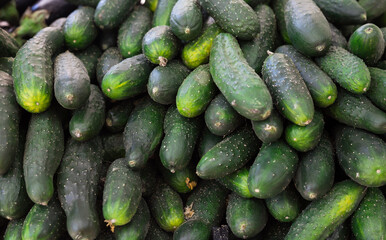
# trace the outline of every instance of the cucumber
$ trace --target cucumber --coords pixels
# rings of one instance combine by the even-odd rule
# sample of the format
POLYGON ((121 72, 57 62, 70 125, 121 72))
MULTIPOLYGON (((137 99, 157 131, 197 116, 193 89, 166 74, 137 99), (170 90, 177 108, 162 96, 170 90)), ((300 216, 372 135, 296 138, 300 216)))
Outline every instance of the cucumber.
POLYGON ((117 47, 113 47, 109 48, 105 51, 103 53, 98 60, 96 67, 96 72, 97 80, 100 86, 102 86, 102 81, 106 73, 114 66, 120 63, 123 59, 123 58, 119 51, 117 47))
POLYGON ((166 25, 154 27, 148 31, 145 35, 142 40, 142 51, 149 61, 155 64, 159 64, 161 66, 166 66, 168 61, 172 60, 176 56, 178 52, 178 46, 179 44, 177 38, 173 34, 170 27, 166 25))
POLYGON ((98 45, 102 51, 104 51, 111 47, 116 47, 117 45, 117 41, 118 31, 115 29, 104 29, 106 30, 102 30, 98 35, 97 41, 98 45))
POLYGON ((254 199, 245 199, 241 197, 234 193, 229 196, 228 204, 226 210, 226 220, 233 234, 238 237, 245 239, 253 237, 263 230, 267 223, 268 219, 268 214, 266 209, 262 200, 254 199))
POLYGON ((290 240, 294 239, 301 240, 305 239, 309 240, 318 239, 325 239, 355 211, 366 192, 366 188, 357 184, 351 180, 347 180, 342 182, 336 183, 331 191, 321 199, 311 202, 294 222, 284 240, 290 240))
POLYGON ((158 3, 156 8, 154 12, 153 18, 152 27, 161 26, 170 26, 170 19, 172 10, 178 0, 158 0, 158 3))
POLYGON ((223 177, 234 172, 242 167, 257 154, 259 142, 253 131, 248 125, 233 133, 209 150, 200 160, 196 168, 196 173, 200 178, 207 179, 214 179, 223 177))
POLYGON ((386 60, 381 60, 383 61, 379 61, 376 65, 376 67, 381 69, 386 70, 386 60))
POLYGON ((83 63, 87 70, 90 80, 94 80, 96 75, 96 68, 99 56, 100 57, 102 53, 102 52, 97 45, 92 44, 87 48, 85 50, 79 51, 74 53, 83 63))
POLYGON ((272 99, 268 89, 261 78, 256 73, 248 64, 244 57, 235 37, 228 33, 221 33, 216 38, 211 49, 210 60, 210 72, 216 85, 227 100, 239 114, 249 119, 258 121, 266 119, 270 115, 272 108, 272 99))
POLYGON ((213 147, 218 143, 223 140, 223 137, 212 134, 207 127, 204 127, 204 129, 201 134, 201 136, 198 143, 198 155, 200 158, 206 153, 213 147))
POLYGON ((107 111, 106 116, 106 128, 111 132, 115 133, 122 132, 124 129, 129 118, 129 116, 132 111, 134 107, 132 102, 130 101, 120 101, 110 109, 107 111))
POLYGON ((172 240, 173 237, 168 233, 162 230, 155 221, 153 217, 151 217, 150 222, 150 228, 149 226, 148 232, 145 239, 148 240, 172 240))
POLYGON ((335 46, 331 46, 325 56, 314 59, 320 68, 342 87, 351 92, 357 94, 362 94, 368 90, 370 85, 370 74, 368 69, 364 62, 359 58, 346 50, 340 47, 335 46))
POLYGON ((384 213, 386 212, 386 201, 384 196, 381 191, 377 188, 371 188, 367 191, 366 195, 352 217, 352 221, 351 225, 356 240, 386 239, 386 217, 384 213))
POLYGON ((366 10, 362 7, 360 5, 356 0, 315 0, 315 2, 329 21, 335 24, 343 25, 356 24, 361 24, 366 22, 367 18, 366 10))
POLYGON ((340 30, 334 26, 334 25, 330 23, 330 27, 332 35, 332 40, 331 45, 341 47, 345 49, 347 49, 348 43, 346 39, 340 30))
POLYGON ((33 113, 39 113, 47 110, 51 103, 53 95, 54 75, 52 57, 54 53, 62 47, 64 39, 63 34, 61 29, 52 27, 46 27, 25 43, 20 49, 16 55, 14 62, 12 75, 14 79, 14 85, 17 102, 27 111, 33 113))
POLYGON ((97 86, 91 83, 90 88, 90 95, 85 105, 75 111, 70 121, 69 126, 70 133, 73 139, 80 141, 86 141, 98 135, 104 124, 105 118, 105 101, 101 92, 97 86))
POLYGON ((8 223, 4 236, 4 240, 19 240, 23 237, 22 236, 21 234, 24 221, 24 218, 20 218, 22 219, 13 220, 8 223))
POLYGON ((160 227, 164 230, 168 232, 172 232, 179 226, 184 222, 184 216, 183 203, 181 198, 178 193, 173 190, 172 188, 165 184, 160 184, 156 190, 151 196, 149 205, 152 215, 160 227))
POLYGON ((295 174, 298 162, 298 157, 296 151, 292 150, 287 144, 280 140, 275 142, 267 144, 263 144, 256 158, 249 171, 248 186, 251 194, 255 197, 264 199, 274 197, 286 188, 295 174))
POLYGON ((193 164, 190 164, 190 165, 180 170, 178 170, 173 173, 171 172, 167 169, 163 167, 159 167, 162 174, 164 181, 176 191, 176 192, 181 193, 186 193, 191 191, 197 186, 198 178, 196 174, 195 173, 195 169, 193 164))
POLYGON ((276 141, 280 138, 282 134, 284 129, 283 125, 284 121, 280 114, 278 113, 276 109, 273 109, 270 116, 266 119, 262 121, 252 121, 252 126, 255 133, 258 138, 264 143, 268 143, 276 141))
POLYGON ((349 220, 346 220, 345 222, 338 226, 330 236, 325 239, 327 240, 350 240, 351 231, 350 228, 349 220))
POLYGON ((53 199, 53 200, 49 202, 47 206, 43 206, 36 204, 32 207, 25 219, 23 224, 22 233, 22 239, 29 240, 39 240, 48 239, 53 240, 60 239, 65 232, 65 228, 64 227, 66 219, 66 216, 57 199, 53 199))
POLYGON ((314 114, 314 106, 312 98, 308 89, 295 65, 291 59, 291 58, 284 54, 278 53, 274 53, 265 60, 262 71, 263 79, 267 85, 277 109, 281 114, 289 120, 297 125, 302 126, 308 125, 312 121, 314 114))
POLYGON ((90 79, 87 70, 81 60, 73 54, 67 51, 61 54, 56 57, 54 65, 54 91, 55 97, 59 104, 63 107, 67 109, 77 109, 84 105, 87 101, 89 97, 90 93, 90 79))
POLYGON ((175 103, 178 89, 184 80, 188 75, 190 71, 180 62, 176 60, 173 60, 164 67, 158 65, 150 74, 149 79, 147 84, 147 88, 149 96, 156 102, 167 105, 175 103))
POLYGON ((58 174, 57 179, 58 183, 58 194, 62 207, 65 212, 67 219, 67 230, 70 236, 74 239, 95 239, 99 233, 100 229, 99 219, 97 210, 96 201, 99 179, 99 175, 102 165, 102 160, 103 152, 102 143, 99 136, 86 142, 78 142, 72 139, 67 142, 66 148, 58 174))
POLYGON ((145 97, 134 108, 125 127, 123 140, 126 152, 126 159, 130 167, 135 168, 143 168, 145 165, 148 159, 153 153, 160 142, 163 134, 163 124, 166 111, 165 107, 159 104, 154 102, 149 98, 145 97))
POLYGON ((228 0, 198 0, 201 6, 216 22, 219 26, 227 32, 240 39, 247 40, 251 40, 259 30, 259 20, 257 15, 249 5, 245 2, 241 0, 230 1, 228 0))
POLYGON ((165 136, 162 141, 160 151, 159 153, 160 159, 164 167, 168 169, 173 173, 177 170, 180 170, 186 167, 189 163, 191 159, 199 134, 199 130, 201 123, 200 118, 190 119, 182 116, 178 111, 175 105, 171 105, 168 110, 165 117, 164 124, 164 128, 165 136))
POLYGON ((290 186, 289 186, 277 195, 271 198, 265 199, 266 204, 269 212, 276 220, 283 222, 290 222, 294 221, 301 211, 301 199, 298 193, 290 186))
POLYGON ((336 86, 330 77, 324 72, 310 59, 304 56, 300 53, 293 47, 290 45, 284 45, 276 49, 276 53, 281 53, 287 55, 292 60, 296 67, 299 71, 309 91, 316 106, 323 108, 327 107, 335 101, 337 97, 337 90, 336 86))
POLYGON ((133 57, 128 58, 113 66, 112 66, 104 76, 102 82, 101 87, 104 94, 111 99, 116 100, 122 100, 133 97, 137 95, 146 91, 146 84, 148 80, 149 75, 153 68, 151 64, 145 57, 143 54, 141 54, 133 57))
POLYGON ((194 240, 197 239, 197 240, 202 239, 202 240, 206 239, 210 239, 211 234, 211 230, 210 226, 203 221, 199 219, 195 219, 197 220, 190 220, 185 222, 179 226, 176 230, 173 235, 173 239, 175 240, 190 239, 194 240))
POLYGON ((379 0, 381 1, 375 0, 359 0, 358 3, 366 10, 367 20, 370 21, 380 16, 385 12, 386 12, 386 1, 384 0, 379 0))
POLYGON ((124 20, 129 14, 134 7, 140 0, 100 0, 95 10, 94 19, 95 24, 101 29, 113 29, 119 27, 124 20))
POLYGON ((342 167, 346 174, 355 181, 362 185, 370 187, 379 187, 386 184, 386 143, 378 136, 359 129, 348 127, 342 127, 340 130, 336 131, 335 144, 337 156, 341 167, 342 167))
POLYGON ((223 136, 227 135, 231 133, 243 123, 243 119, 232 107, 227 101, 224 96, 220 93, 212 100, 205 112, 205 121, 206 125, 211 132, 216 135, 223 136))
POLYGON ((305 200, 311 201, 320 198, 328 192, 332 188, 334 181, 335 170, 334 155, 334 150, 331 142, 329 138, 324 134, 321 139, 318 145, 312 150, 304 154, 300 155, 300 159, 299 166, 296 172, 294 179, 295 186, 298 191, 305 200))
POLYGON ((96 7, 99 1, 100 0, 66 0, 67 2, 77 5, 83 5, 87 6, 96 7))
POLYGON ((381 69, 377 68, 369 68, 370 73, 371 77, 370 89, 366 92, 366 96, 378 107, 384 111, 386 111, 386 98, 385 100, 386 92, 386 70, 381 69))
POLYGON ((20 47, 19 44, 13 36, 3 29, 0 29, 0 57, 14 57, 17 53, 20 47))
POLYGON ((67 18, 63 28, 65 42, 68 47, 73 50, 81 50, 87 48, 96 38, 98 34, 97 27, 94 25, 93 18, 95 10, 92 7, 82 6, 71 13, 67 18))
POLYGON ((104 160, 108 161, 112 161, 116 159, 125 157, 125 150, 123 142, 123 133, 114 133, 116 134, 112 134, 106 135, 102 137, 104 153, 104 160))
POLYGON ((239 170, 224 177, 220 178, 217 179, 218 182, 225 187, 235 193, 244 198, 251 198, 253 197, 248 188, 248 182, 249 170, 245 167, 244 167, 239 170))
POLYGON ((214 97, 216 93, 216 86, 211 77, 208 64, 198 67, 188 75, 182 83, 178 90, 176 97, 176 102, 179 113, 184 117, 193 118, 201 115, 214 97))
POLYGON ((3 71, 9 74, 10 75, 12 75, 12 68, 14 60, 14 58, 12 57, 0 57, 0 71, 3 71))
POLYGON ((64 151, 64 134, 61 120, 56 110, 52 108, 43 113, 33 115, 29 123, 25 146, 23 167, 24 171, 24 178, 28 195, 31 200, 37 204, 45 205, 49 202, 53 195, 55 190, 53 178, 60 164, 64 151))
POLYGON ((219 34, 224 31, 216 24, 214 23, 205 29, 204 29, 201 35, 196 39, 190 42, 183 47, 181 55, 181 58, 183 62, 188 68, 193 69, 197 67, 202 64, 208 63, 209 61, 210 51, 215 38, 219 34))
POLYGON ((7 73, 0 70, 0 125, 3 126, 0 130, 0 175, 7 173, 15 159, 16 152, 18 148, 19 134, 19 125, 21 112, 17 103, 14 91, 13 82, 13 78, 7 73))
POLYGON ((170 25, 171 29, 175 36, 177 36, 180 40, 188 42, 196 38, 200 35, 202 29, 203 23, 203 18, 200 6, 199 5, 196 0, 178 0, 174 6, 171 12, 170 19, 170 25))
POLYGON ((325 113, 329 116, 336 120, 349 126, 364 129, 370 132, 377 134, 382 134, 386 133, 386 113, 381 110, 372 104, 371 101, 362 95, 355 95, 343 90, 339 91, 338 97, 335 103, 326 109, 325 113))
POLYGON ((114 161, 109 167, 107 174, 103 192, 103 215, 107 224, 114 233, 115 226, 121 226, 130 222, 135 214, 139 205, 141 200, 142 190, 141 181, 139 173, 133 171, 129 168, 125 159, 121 158, 114 161))
POLYGON ((288 1, 289 0, 274 0, 272 5, 276 17, 278 28, 283 40, 287 43, 291 43, 291 41, 288 35, 285 19, 285 7, 288 1))

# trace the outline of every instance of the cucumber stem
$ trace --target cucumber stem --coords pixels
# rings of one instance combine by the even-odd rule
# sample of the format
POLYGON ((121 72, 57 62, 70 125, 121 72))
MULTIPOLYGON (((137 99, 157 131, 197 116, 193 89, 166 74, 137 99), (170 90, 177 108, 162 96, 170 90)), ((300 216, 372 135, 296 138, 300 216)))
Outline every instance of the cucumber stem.
POLYGON ((160 63, 159 64, 160 66, 165 67, 166 66, 168 61, 165 57, 159 56, 158 59, 160 63))
POLYGON ((115 228, 114 223, 117 221, 114 219, 110 219, 112 220, 105 220, 103 221, 107 223, 106 226, 109 227, 110 227, 111 232, 115 233, 114 232, 115 228))

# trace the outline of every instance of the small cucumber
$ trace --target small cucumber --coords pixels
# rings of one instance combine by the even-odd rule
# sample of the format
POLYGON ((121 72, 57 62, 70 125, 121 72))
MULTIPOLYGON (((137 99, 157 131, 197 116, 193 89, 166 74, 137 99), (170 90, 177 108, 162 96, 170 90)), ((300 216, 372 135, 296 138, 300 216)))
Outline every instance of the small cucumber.
POLYGON ((158 0, 158 2, 156 8, 154 12, 153 19, 152 27, 161 26, 165 26, 163 25, 170 26, 170 19, 172 10, 178 0, 158 0))
POLYGON ((3 71, 9 74, 10 75, 12 75, 12 70, 14 59, 13 57, 0 57, 0 71, 3 71))
POLYGON ((274 12, 276 17, 278 28, 284 42, 290 44, 291 42, 290 38, 289 38, 286 26, 285 17, 285 7, 288 1, 289 0, 274 0, 272 4, 274 12))
POLYGON ((9 221, 4 236, 4 240, 18 240, 22 239, 22 235, 21 234, 24 221, 24 218, 20 218, 22 219, 13 220, 9 221))
POLYGON ((129 14, 134 7, 140 0, 100 0, 95 10, 95 13, 93 19, 96 25, 101 29, 113 29, 119 27, 120 25, 129 14))
POLYGON ((132 102, 130 101, 120 101, 107 111, 106 116, 106 128, 111 132, 115 133, 122 132, 124 129, 131 113, 134 107, 132 102))
POLYGON ((195 169, 193 164, 190 164, 190 165, 180 170, 178 170, 173 173, 171 172, 167 169, 161 166, 160 168, 164 181, 176 191, 179 193, 186 193, 191 191, 197 186, 198 178, 196 174, 195 173, 195 169))
POLYGON ((97 45, 93 44, 92 44, 84 50, 80 51, 74 53, 83 63, 87 70, 90 80, 94 80, 96 76, 96 68, 99 56, 100 57, 102 53, 102 52, 97 45))
POLYGON ((372 21, 373 19, 378 17, 384 13, 385 11, 386 13, 386 1, 384 0, 359 0, 358 2, 360 6, 362 6, 366 11, 367 19, 368 21, 372 21))
POLYGON ((210 226, 203 221, 199 219, 195 219, 197 220, 190 220, 185 222, 179 226, 176 230, 173 235, 173 239, 176 240, 189 239, 196 240, 194 239, 201 240, 210 239, 211 234, 211 230, 210 226))
POLYGON ((102 86, 102 81, 106 73, 114 66, 120 63, 123 59, 123 58, 119 51, 117 47, 111 47, 104 51, 98 60, 96 67, 96 72, 97 80, 100 86, 102 86))
POLYGON ((291 187, 291 184, 279 194, 271 198, 265 199, 266 204, 269 212, 276 220, 283 222, 290 222, 294 221, 301 211, 301 198, 296 190, 291 187))
POLYGON ((315 2, 329 21, 335 24, 342 25, 357 24, 361 24, 366 22, 367 18, 366 10, 362 7, 360 5, 356 0, 315 0, 315 2))
POLYGON ((371 79, 370 89, 366 92, 366 96, 378 107, 384 111, 386 111, 386 97, 385 99, 386 93, 386 70, 381 69, 377 68, 369 68, 371 79))
POLYGON ((283 132, 284 128, 283 123, 284 125, 284 121, 280 114, 275 110, 277 109, 273 109, 270 116, 266 119, 262 121, 252 121, 252 126, 255 133, 258 138, 264 143, 268 143, 273 142, 279 139, 281 136, 283 132))
POLYGON ((123 142, 123 133, 116 133, 114 134, 104 135, 102 138, 103 143, 104 155, 104 160, 108 161, 112 161, 116 159, 125 157, 125 150, 123 142))
POLYGON ((245 167, 243 167, 243 168, 222 178, 218 178, 217 180, 219 183, 233 192, 244 198, 251 198, 253 197, 249 190, 248 186, 248 182, 249 170, 245 167))
POLYGON ((3 29, 1 27, 0 32, 0 57, 14 57, 17 53, 20 47, 19 44, 13 36, 3 29))
POLYGON ((205 154, 213 147, 218 143, 222 141, 223 139, 223 137, 212 134, 207 127, 204 127, 204 129, 201 134, 201 136, 198 143, 198 154, 200 158, 205 154))
POLYGON ((170 19, 170 25, 171 29, 175 36, 177 36, 180 40, 188 42, 196 38, 200 35, 202 29, 203 23, 203 18, 200 6, 196 0, 178 0, 174 6, 171 12, 170 19))

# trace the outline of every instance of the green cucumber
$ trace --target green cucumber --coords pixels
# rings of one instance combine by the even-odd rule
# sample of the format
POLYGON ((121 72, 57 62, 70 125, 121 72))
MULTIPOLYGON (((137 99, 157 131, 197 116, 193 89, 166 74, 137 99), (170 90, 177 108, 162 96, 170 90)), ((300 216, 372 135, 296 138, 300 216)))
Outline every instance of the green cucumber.
POLYGON ((170 19, 170 25, 171 29, 175 36, 177 36, 180 40, 188 42, 196 38, 200 35, 202 29, 203 23, 203 18, 202 14, 201 9, 197 1, 198 0, 178 0, 174 6, 171 12, 170 19))
POLYGON ((4 236, 3 240, 18 240, 22 239, 22 235, 21 234, 24 221, 24 218, 20 218, 22 219, 13 220, 8 223, 4 236))
POLYGON ((86 141, 98 135, 104 124, 105 118, 105 101, 101 92, 99 88, 96 85, 92 84, 90 86, 90 95, 85 105, 75 111, 70 121, 69 126, 70 133, 73 138, 78 141, 86 141))
POLYGON ((273 142, 279 139, 281 136, 283 132, 284 128, 283 123, 284 125, 284 121, 280 114, 278 113, 276 109, 273 109, 270 116, 266 119, 262 121, 252 121, 252 126, 255 133, 258 138, 264 143, 268 143, 273 142))
POLYGON ((173 237, 168 233, 162 230, 155 221, 153 217, 151 217, 150 221, 150 225, 145 239, 148 240, 172 240, 173 237))
POLYGON ((0 32, 0 57, 14 57, 17 53, 20 47, 19 44, 13 36, 3 29, 1 27, 0 32))
POLYGON ((369 68, 370 73, 371 77, 370 89, 366 92, 366 96, 378 107, 384 111, 386 111, 386 97, 385 99, 386 93, 386 68, 385 70, 377 68, 369 68))
POLYGON ((98 45, 102 51, 104 51, 111 47, 116 47, 117 45, 117 41, 118 31, 115 29, 106 29, 99 32, 97 40, 98 45))
POLYGON ((294 221, 301 211, 301 198, 296 190, 289 186, 277 195, 271 198, 265 199, 266 204, 269 212, 276 220, 283 222, 290 222, 294 221))
POLYGON ((95 10, 95 13, 93 18, 96 25, 101 29, 113 29, 119 27, 120 25, 129 14, 134 7, 140 0, 100 0, 95 10))
POLYGON ((14 59, 13 57, 0 57, 0 71, 3 71, 9 74, 10 75, 12 75, 12 70, 14 59))
POLYGON ((113 232, 115 226, 121 226, 130 222, 135 214, 140 203, 142 191, 141 181, 139 173, 132 171, 127 164, 126 160, 123 157, 114 161, 109 167, 107 174, 103 192, 103 215, 108 226, 110 226, 113 232))
POLYGON ((233 234, 238 237, 245 239, 253 237, 263 230, 267 223, 268 219, 268 214, 266 209, 262 200, 254 199, 246 199, 241 197, 234 193, 229 196, 228 204, 226 210, 226 220, 233 234))
POLYGON ((285 19, 285 7, 288 1, 289 0, 274 0, 272 5, 276 18, 279 31, 285 43, 291 43, 291 41, 288 35, 285 19))
POLYGON ((384 213, 386 212, 386 201, 384 196, 381 191, 377 188, 371 188, 367 191, 366 195, 352 217, 352 232, 354 233, 355 239, 360 240, 367 240, 386 239, 386 217, 384 213))
POLYGON ((220 93, 212 100, 205 112, 205 121, 206 125, 211 132, 216 135, 223 136, 227 135, 231 133, 243 123, 243 119, 232 107, 227 101, 224 96, 220 93))
POLYGON ((249 170, 245 167, 244 167, 239 170, 224 177, 220 178, 217 179, 218 182, 225 187, 235 193, 244 198, 251 198, 253 197, 248 188, 248 182, 249 170))
POLYGON ((200 158, 206 153, 213 147, 218 143, 223 140, 223 137, 212 134, 207 127, 204 127, 204 130, 203 130, 200 138, 198 144, 198 154, 200 158))
POLYGON ((115 160, 116 159, 125 157, 125 150, 123 142, 123 133, 114 133, 116 134, 112 134, 106 135, 102 137, 104 153, 104 160, 111 161, 115 160))
POLYGON ((386 60, 381 60, 383 61, 379 61, 376 65, 376 67, 381 69, 386 70, 386 60))
POLYGON ((100 86, 102 86, 102 81, 106 73, 114 66, 120 63, 123 59, 123 58, 118 48, 114 47, 111 47, 104 51, 98 60, 96 67, 96 72, 97 80, 100 86))
POLYGON ((117 133, 118 132, 122 132, 124 129, 131 113, 134 107, 132 102, 130 101, 120 101, 110 109, 108 111, 107 110, 105 124, 106 122, 106 128, 111 132, 117 133))
POLYGON ((81 60, 73 54, 67 51, 61 54, 56 57, 54 67, 54 91, 55 97, 59 104, 63 107, 67 109, 77 109, 84 105, 87 101, 89 97, 90 93, 90 79, 87 70, 81 60))
POLYGON ((128 58, 113 66, 112 66, 104 76, 102 82, 101 87, 104 94, 111 99, 116 100, 123 100, 137 95, 146 91, 146 84, 148 80, 149 75, 153 68, 151 64, 145 57, 143 54, 142 54, 129 58, 128 58))
POLYGON ((175 103, 178 89, 184 80, 188 75, 190 71, 180 62, 176 60, 173 60, 164 67, 158 65, 150 74, 149 79, 147 84, 147 88, 149 96, 156 102, 167 105, 170 104, 175 103))
POLYGON ((161 171, 164 181, 176 191, 176 192, 181 193, 186 193, 192 191, 196 186, 198 181, 198 177, 195 173, 195 169, 193 164, 190 164, 190 165, 180 170, 178 170, 173 173, 171 172, 167 169, 163 167, 160 167, 160 171, 161 171))
POLYGON ((297 169, 298 159, 297 153, 284 142, 280 140, 275 142, 267 144, 263 144, 256 158, 249 171, 248 186, 251 194, 255 197, 264 199, 273 197, 283 191, 289 184, 297 169))
POLYGON ((65 24, 63 28, 65 42, 67 46, 71 49, 77 50, 81 50, 87 48, 96 38, 98 33, 97 28, 94 24, 93 19, 94 13, 95 11, 93 7, 82 6, 71 13, 67 18, 65 24))
POLYGON ((214 97, 216 93, 216 86, 211 77, 208 64, 198 67, 189 74, 182 83, 178 90, 176 97, 176 102, 179 113, 184 117, 193 118, 201 115, 214 97))
POLYGON ((336 100, 337 96, 337 90, 336 86, 330 77, 324 72, 310 59, 304 56, 300 53, 293 47, 290 45, 284 45, 275 50, 277 53, 281 53, 286 55, 291 58, 296 67, 299 71, 309 91, 316 106, 324 108, 329 106, 336 100))
POLYGON ((384 0, 359 0, 358 3, 366 10, 367 20, 370 21, 380 16, 385 12, 386 12, 386 1, 384 0))
POLYGON ((227 100, 240 115, 252 120, 263 120, 270 116, 272 108, 272 98, 264 82, 248 64, 244 57, 235 37, 228 33, 221 33, 216 38, 211 49, 210 60, 210 72, 216 85, 227 100))
POLYGON ((386 143, 381 138, 374 134, 372 134, 362 130, 349 127, 343 127, 337 131, 336 130, 335 144, 337 156, 341 167, 342 167, 346 174, 355 181, 362 185, 370 187, 379 187, 386 184, 386 143))
POLYGON ((99 233, 100 229, 99 217, 96 204, 97 192, 99 181, 99 175, 102 165, 103 148, 100 138, 96 137, 86 142, 78 142, 72 139, 68 141, 66 148, 58 174, 57 178, 58 182, 58 194, 62 207, 66 214, 67 220, 66 224, 69 235, 74 239, 95 239, 99 233))
POLYGON ((196 173, 200 178, 207 179, 214 179, 223 177, 234 172, 242 167, 257 154, 259 142, 251 128, 248 125, 233 133, 209 150, 200 160, 196 168, 197 172, 196 173))
POLYGON ((267 58, 264 63, 262 72, 263 78, 269 89, 277 109, 282 115, 292 122, 300 126, 308 125, 312 121, 314 114, 314 104, 310 93, 302 77, 290 57, 284 54, 278 53, 274 53, 267 58))
POLYGON ((54 75, 52 57, 55 52, 62 47, 64 39, 63 34, 61 29, 52 27, 46 27, 25 43, 20 49, 16 55, 14 62, 13 69, 14 86, 15 90, 16 98, 20 106, 29 112, 34 113, 39 113, 47 110, 51 103, 53 96, 54 75))
POLYGON ((195 240, 199 240, 210 239, 211 234, 211 230, 210 226, 203 221, 199 219, 195 219, 197 220, 190 220, 185 222, 179 226, 176 230, 173 235, 173 239, 176 240, 188 239, 195 240))
POLYGON ((358 4, 357 0, 315 0, 315 2, 329 21, 335 24, 343 25, 356 24, 361 24, 366 22, 367 18, 366 10, 358 4))
POLYGON ((96 68, 99 56, 100 57, 102 53, 102 52, 97 45, 93 44, 84 50, 77 52, 74 53, 83 63, 86 68, 90 78, 90 80, 94 80, 96 75, 96 68))
POLYGON ((190 119, 185 117, 180 114, 175 105, 171 105, 168 110, 165 117, 164 124, 164 128, 165 136, 162 141, 159 153, 160 159, 164 167, 168 169, 173 173, 177 170, 180 170, 184 168, 188 165, 190 161, 199 135, 199 131, 201 123, 201 119, 199 118, 190 119))
POLYGON ((341 48, 347 49, 347 47, 348 43, 346 39, 340 30, 334 26, 334 25, 330 23, 330 25, 332 36, 332 40, 331 45, 336 46, 343 47, 341 48))
POLYGON ((124 58, 132 57, 141 53, 142 49, 142 39, 146 33, 151 27, 152 17, 152 12, 147 8, 142 6, 138 6, 133 10, 129 16, 121 25, 119 29, 118 36, 118 45, 120 52, 124 58))
POLYGON ((285 238, 285 240, 293 240, 291 239, 301 240, 305 239, 310 240, 325 239, 355 211, 366 192, 366 188, 357 184, 351 180, 347 180, 342 182, 336 183, 332 190, 322 198, 314 201, 309 204, 296 219, 285 238))
POLYGON ((158 2, 155 10, 154 11, 152 26, 152 27, 161 26, 170 26, 170 19, 172 10, 178 0, 158 0, 158 2))

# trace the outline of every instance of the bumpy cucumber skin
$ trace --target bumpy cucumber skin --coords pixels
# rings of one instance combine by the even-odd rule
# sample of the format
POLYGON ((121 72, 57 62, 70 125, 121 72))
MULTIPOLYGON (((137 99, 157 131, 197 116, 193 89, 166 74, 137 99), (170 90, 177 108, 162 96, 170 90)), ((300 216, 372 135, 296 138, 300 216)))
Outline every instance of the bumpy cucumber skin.
POLYGON ((248 64, 244 57, 235 37, 228 33, 221 33, 216 38, 211 49, 210 60, 210 72, 216 85, 227 100, 240 115, 252 120, 263 120, 270 116, 272 108, 272 99, 267 87, 264 82, 248 64))
POLYGON ((285 12, 284 10, 288 0, 274 0, 272 4, 274 12, 276 17, 278 28, 283 40, 287 43, 291 43, 287 30, 285 20, 285 12))
POLYGON ((106 73, 114 66, 120 63, 123 59, 123 58, 117 47, 111 47, 104 51, 98 60, 96 67, 96 72, 97 80, 100 86, 102 86, 102 81, 106 73))
POLYGON ((284 128, 284 121, 280 114, 278 113, 276 109, 273 109, 270 116, 266 119, 262 121, 251 121, 252 123, 252 127, 257 137, 264 143, 268 143, 273 142, 279 139, 282 135, 284 128))
POLYGON ((300 197, 298 193, 295 189, 289 186, 287 188, 277 195, 271 198, 265 199, 266 204, 269 212, 276 220, 283 222, 290 222, 294 221, 301 211, 301 201, 300 197))
POLYGON ((378 107, 384 111, 386 111, 386 98, 385 100, 386 92, 386 70, 381 69, 377 68, 369 68, 371 79, 370 89, 366 92, 366 96, 378 107))
POLYGON ((386 12, 386 1, 384 0, 359 0, 358 3, 366 10, 367 20, 370 21, 386 12))
POLYGON ((309 204, 296 219, 285 238, 285 240, 306 240, 314 240, 327 238, 329 235, 355 211, 366 192, 366 188, 350 180, 347 180, 342 182, 336 183, 332 190, 322 198, 314 201, 309 204))
POLYGON ((0 29, 0 57, 14 57, 17 53, 20 47, 18 43, 8 32, 3 29, 0 29))
POLYGON ((170 26, 170 19, 172 10, 178 0, 158 0, 158 3, 154 12, 152 27, 161 26, 167 25, 165 26, 170 26))
POLYGON ((204 127, 204 129, 201 134, 198 144, 198 155, 200 158, 206 153, 213 147, 218 143, 223 140, 223 137, 212 134, 207 127, 204 127))
POLYGON ((263 78, 269 89, 277 110, 289 120, 294 123, 300 126, 304 126, 308 124, 312 121, 314 114, 314 104, 310 92, 309 92, 305 83, 291 58, 286 55, 279 53, 274 53, 265 60, 262 72, 263 78))
POLYGON ((22 219, 12 220, 10 221, 7 226, 4 236, 4 240, 18 240, 22 239, 22 235, 21 234, 24 221, 24 218, 20 218, 22 219))
POLYGON ((12 68, 14 60, 14 58, 12 57, 0 57, 0 71, 3 71, 9 74, 10 75, 12 75, 12 68))
POLYGON ((318 6, 329 21, 335 24, 347 25, 352 24, 361 24, 367 21, 367 15, 365 9, 359 5, 357 1, 349 0, 315 0, 315 4, 318 6))
POLYGON ((54 75, 53 68, 52 55, 63 45, 64 39, 61 29, 52 27, 46 27, 25 43, 20 49, 16 55, 14 62, 12 75, 14 79, 14 85, 17 102, 27 111, 33 113, 39 113, 47 110, 51 103, 53 95, 54 75))
POLYGON ((348 43, 346 39, 343 35, 341 31, 332 24, 330 22, 330 27, 332 35, 331 44, 331 45, 336 46, 343 47, 341 48, 347 49, 347 45, 348 43))
POLYGON ((252 198, 253 196, 250 192, 248 188, 248 182, 249 170, 245 167, 243 167, 243 168, 222 178, 216 179, 219 183, 233 192, 244 198, 252 198))
POLYGON ((140 0, 100 0, 95 10, 94 19, 95 24, 101 29, 113 29, 119 27, 120 25, 131 11, 136 4, 140 0))
POLYGON ((77 52, 74 53, 83 63, 86 68, 90 78, 90 80, 94 80, 96 75, 96 68, 99 56, 100 57, 102 53, 102 52, 97 45, 93 44, 84 50, 77 52))
POLYGON ((188 75, 182 83, 178 90, 176 97, 176 104, 179 112, 183 117, 193 118, 201 115, 214 97, 216 93, 216 86, 212 79, 209 69, 209 65, 207 64, 198 67, 188 75))
POLYGON ((179 226, 176 230, 173 235, 173 239, 175 240, 186 239, 210 239, 211 233, 211 227, 203 221, 199 219, 195 219, 197 220, 190 220, 185 222, 179 226))
POLYGON ((173 173, 171 172, 167 169, 163 167, 161 167, 160 171, 161 171, 164 181, 176 191, 179 193, 186 193, 192 191, 197 184, 198 180, 198 178, 196 174, 195 173, 195 169, 192 163, 190 165, 184 168, 185 169, 178 170, 173 173))
POLYGON ((106 116, 106 128, 111 132, 117 133, 123 131, 125 127, 129 117, 134 107, 132 102, 130 101, 120 101, 110 109, 107 111, 106 116))
POLYGON ((179 0, 174 6, 170 18, 170 24, 172 32, 180 39, 183 41, 190 41, 198 37, 201 31, 203 24, 203 18, 200 6, 199 5, 196 0, 179 0))

